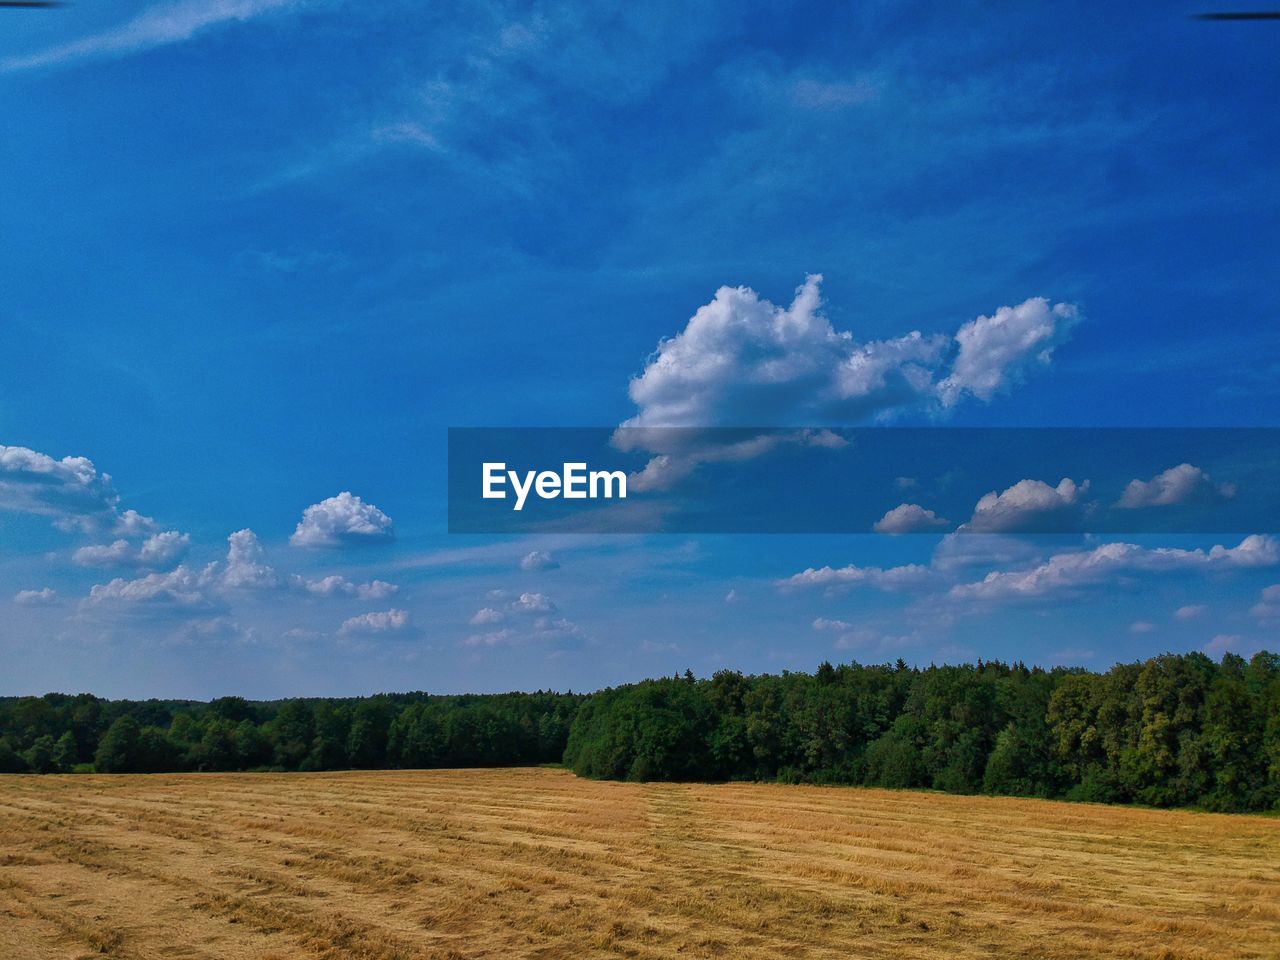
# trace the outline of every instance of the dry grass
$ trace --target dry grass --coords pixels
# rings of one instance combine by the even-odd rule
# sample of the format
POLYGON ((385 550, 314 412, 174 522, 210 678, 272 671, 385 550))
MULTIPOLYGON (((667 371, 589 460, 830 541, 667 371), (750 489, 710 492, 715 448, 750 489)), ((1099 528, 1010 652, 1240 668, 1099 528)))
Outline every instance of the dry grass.
POLYGON ((323 774, 0 778, 0 956, 8 960, 93 957, 414 960, 421 958, 743 957, 916 958, 1179 958, 1280 957, 1280 820, 870 790, 744 785, 715 786, 595 783, 553 769, 323 774))

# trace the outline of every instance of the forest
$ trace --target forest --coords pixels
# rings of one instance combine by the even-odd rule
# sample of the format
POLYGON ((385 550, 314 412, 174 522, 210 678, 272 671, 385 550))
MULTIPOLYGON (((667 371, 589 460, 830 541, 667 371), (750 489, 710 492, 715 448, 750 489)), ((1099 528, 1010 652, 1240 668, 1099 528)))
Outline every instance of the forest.
POLYGON ((416 693, 341 699, 294 699, 261 703, 228 696, 212 701, 108 701, 87 694, 0 698, 0 772, 135 772, 490 767, 562 763, 583 777, 636 780, 707 781, 747 780, 911 788, 1232 811, 1280 810, 1280 654, 1258 653, 1249 660, 1227 653, 1219 663, 1193 652, 1116 665, 1104 673, 988 662, 951 666, 822 664, 815 672, 752 676, 726 670, 701 680, 690 672, 583 694, 546 692, 451 696, 416 693))

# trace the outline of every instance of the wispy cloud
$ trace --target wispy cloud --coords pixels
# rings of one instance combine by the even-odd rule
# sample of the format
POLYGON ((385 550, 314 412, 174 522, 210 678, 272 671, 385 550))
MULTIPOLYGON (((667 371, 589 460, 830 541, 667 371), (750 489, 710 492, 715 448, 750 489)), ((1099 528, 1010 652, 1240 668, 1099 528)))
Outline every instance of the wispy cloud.
POLYGON ((120 26, 28 54, 10 57, 0 61, 0 72, 10 73, 57 66, 91 58, 124 56, 157 47, 186 41, 203 30, 219 25, 244 22, 270 12, 299 5, 299 0, 187 0, 183 2, 150 7, 120 26))

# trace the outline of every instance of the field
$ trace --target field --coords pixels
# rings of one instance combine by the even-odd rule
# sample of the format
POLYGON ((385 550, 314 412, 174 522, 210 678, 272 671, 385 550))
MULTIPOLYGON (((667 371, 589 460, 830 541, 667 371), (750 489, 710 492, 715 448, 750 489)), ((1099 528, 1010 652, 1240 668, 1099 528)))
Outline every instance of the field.
POLYGON ((874 790, 757 785, 643 785, 584 781, 556 769, 465 771, 0 778, 0 956, 10 960, 45 958, 300 958, 859 957, 1227 958, 1280 956, 1280 820, 874 790))

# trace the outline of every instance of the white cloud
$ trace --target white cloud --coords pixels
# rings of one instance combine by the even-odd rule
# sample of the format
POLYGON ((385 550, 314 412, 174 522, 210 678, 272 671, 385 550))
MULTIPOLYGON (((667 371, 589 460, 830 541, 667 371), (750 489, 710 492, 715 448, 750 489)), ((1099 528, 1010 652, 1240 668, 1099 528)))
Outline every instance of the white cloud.
POLYGON ((386 611, 370 612, 344 620, 338 632, 344 635, 363 634, 378 634, 403 631, 409 626, 409 616, 406 610, 392 608, 386 611))
POLYGON ((1015 307, 1001 307, 990 317, 982 316, 962 326, 954 337, 960 348, 952 364, 951 373, 938 384, 937 391, 945 407, 953 406, 967 393, 986 401, 1011 384, 1020 382, 1031 367, 1049 364, 1054 349, 1065 339, 1078 318, 1078 309, 1068 304, 1050 305, 1046 299, 1037 297, 1030 299, 1015 307))
POLYGON ((540 571, 558 568, 560 565, 547 551, 535 550, 526 554, 520 561, 520 569, 527 571, 540 571))
POLYGON ((1129 632, 1137 634, 1144 634, 1154 632, 1157 628, 1155 624, 1148 621, 1134 621, 1129 628, 1129 632))
POLYGON ((904 503, 886 512, 884 516, 873 525, 873 530, 878 533, 897 534, 931 531, 947 526, 949 521, 936 515, 934 511, 913 503, 904 503))
POLYGON ((479 610, 470 618, 469 623, 472 625, 488 625, 502 622, 506 619, 506 615, 502 612, 491 607, 486 607, 479 610))
POLYGON ((1134 509, 1182 504, 1196 497, 1215 492, 1226 499, 1235 495, 1235 486, 1225 484, 1214 487, 1208 474, 1200 468, 1185 462, 1166 470, 1145 482, 1138 479, 1130 481, 1115 506, 1124 509, 1134 509))
POLYGON ((563 617, 556 618, 546 617, 540 617, 533 623, 533 639, 540 641, 558 640, 581 636, 581 631, 577 624, 563 617))
POLYGON ((316 547, 388 540, 394 536, 392 519, 374 505, 363 502, 360 497, 345 491, 336 496, 307 507, 289 542, 297 546, 316 547))
POLYGON ((733 604, 738 602, 740 598, 736 589, 731 589, 724 595, 724 602, 728 604, 733 604))
POLYGON ((851 564, 841 568, 826 566, 819 568, 809 568, 788 578, 776 581, 776 585, 783 588, 797 588, 816 587, 839 588, 866 585, 886 590, 903 589, 928 583, 935 575, 928 567, 916 564, 911 564, 884 569, 877 567, 862 567, 851 564))
POLYGON ((14 597, 14 602, 21 605, 35 606, 52 604, 56 599, 57 593, 53 588, 45 587, 38 590, 32 589, 19 590, 14 597))
POLYGON ((251 627, 244 626, 227 616, 208 617, 182 620, 177 626, 174 635, 178 641, 188 643, 207 643, 217 641, 247 643, 256 640, 256 631, 251 627))
POLYGON ((972 518, 958 529, 965 532, 1009 532, 1047 525, 1059 526, 1073 517, 1072 508, 1077 506, 1083 493, 1088 490, 1089 481, 1079 484, 1069 478, 1063 478, 1055 488, 1042 481, 1029 479, 1022 480, 1002 492, 990 491, 977 502, 972 518))
POLYGON ((965 571, 981 568, 1006 567, 1029 564, 1041 558, 1043 551, 1023 537, 986 534, 980 536, 952 533, 942 537, 934 550, 930 564, 933 569, 941 573, 960 575, 965 571))
POLYGON ((296 5, 294 0, 186 0, 180 2, 149 7, 120 26, 29 54, 8 57, 0 62, 0 72, 13 72, 53 66, 101 56, 122 56, 187 40, 200 31, 217 25, 247 21, 263 14, 296 5))
POLYGON ((1239 635, 1225 634, 1217 634, 1203 648, 1203 652, 1210 655, 1219 657, 1228 652, 1238 652, 1244 644, 1243 638, 1239 635))
POLYGON ((746 287, 721 287, 711 302, 699 308, 678 335, 661 341, 640 375, 631 381, 628 392, 638 411, 614 437, 618 447, 657 455, 629 480, 636 491, 668 489, 703 462, 745 460, 789 443, 831 445, 844 442, 833 433, 773 434, 722 445, 704 439, 696 449, 681 449, 698 441, 675 432, 640 428, 761 426, 780 427, 860 422, 885 418, 904 410, 940 412, 970 395, 987 401, 1005 386, 1020 379, 1032 363, 1047 363, 1054 346, 1064 338, 1077 313, 1070 305, 1052 306, 1038 298, 962 325, 955 337, 913 331, 901 337, 859 343, 849 331, 837 331, 821 311, 820 275, 808 275, 788 307, 777 306, 746 287))
POLYGON ((1251 608, 1252 615, 1259 619, 1273 619, 1280 618, 1280 583, 1264 588, 1261 592, 1259 602, 1251 608))
POLYGON ((73 562, 82 566, 127 566, 163 568, 172 566, 185 556, 190 546, 190 535, 173 531, 166 531, 151 536, 137 546, 124 539, 118 539, 107 545, 91 545, 77 549, 72 556, 73 562))
POLYGON ((1045 363, 1076 317, 1076 308, 1036 298, 962 325, 954 338, 914 331, 898 338, 858 343, 848 331, 837 331, 821 312, 820 275, 809 275, 788 307, 778 307, 747 287, 721 287, 711 302, 700 308, 677 336, 662 341, 640 376, 631 381, 629 393, 639 412, 623 426, 790 426, 866 420, 905 407, 952 406, 968 393, 986 401, 1008 383, 1018 380, 1030 362, 1045 363), (936 379, 954 351, 954 362, 942 381, 936 379))
POLYGON ((339 575, 329 575, 317 580, 308 580, 295 574, 291 579, 291 583, 313 595, 325 597, 342 596, 356 597, 362 600, 379 600, 387 598, 397 593, 399 589, 397 585, 376 579, 366 583, 355 583, 339 575))
POLYGON ((112 533, 118 536, 129 537, 142 536, 159 532, 158 525, 154 519, 143 515, 132 509, 127 509, 118 515, 112 533))
MULTIPOLYGON (((469 647, 515 646, 534 643, 549 644, 580 637, 582 632, 575 623, 563 617, 557 618, 546 616, 539 616, 524 628, 506 627, 491 631, 471 635, 464 639, 463 645, 469 647)), ((478 624, 497 621, 477 620, 473 618, 471 623, 478 624)))
POLYGON ((221 576, 221 585, 233 589, 267 589, 279 586, 281 582, 275 570, 265 563, 265 553, 255 533, 249 529, 243 529, 228 536, 229 547, 226 563, 221 576))
POLYGON ((510 604, 509 609, 516 613, 550 613, 555 612, 556 606, 552 600, 544 594, 535 592, 524 592, 510 604))
POLYGON ((1174 615, 1175 618, 1183 621, 1197 618, 1205 614, 1208 608, 1204 605, 1184 605, 1175 610, 1174 615))
POLYGON ((1041 597, 1066 592, 1078 587, 1109 581, 1117 575, 1129 572, 1153 572, 1221 568, 1251 568, 1275 565, 1280 561, 1280 549, 1272 537, 1251 534, 1232 549, 1217 544, 1208 551, 1170 548, 1148 548, 1126 543, 1109 543, 1091 550, 1056 554, 1038 566, 1023 571, 994 571, 978 582, 955 585, 949 595, 955 599, 992 600, 1041 597))
POLYGON ((480 634, 470 635, 463 641, 464 645, 470 647, 489 647, 507 644, 515 640, 517 636, 515 632, 507 627, 499 630, 480 634))
POLYGON ((86 603, 90 606, 105 604, 134 604, 159 605, 193 609, 202 609, 209 606, 210 602, 203 589, 207 582, 207 577, 181 564, 172 571, 165 573, 152 573, 134 580, 116 578, 105 584, 98 584, 91 587, 86 603))
POLYGON ((114 517, 118 499, 108 474, 99 472, 87 457, 65 457, 60 460, 24 447, 0 445, 0 510, 28 513, 52 517, 57 525, 65 529, 92 529, 114 517))
POLYGON ((846 631, 853 628, 853 624, 842 620, 819 617, 812 620, 812 628, 816 631, 846 631))

